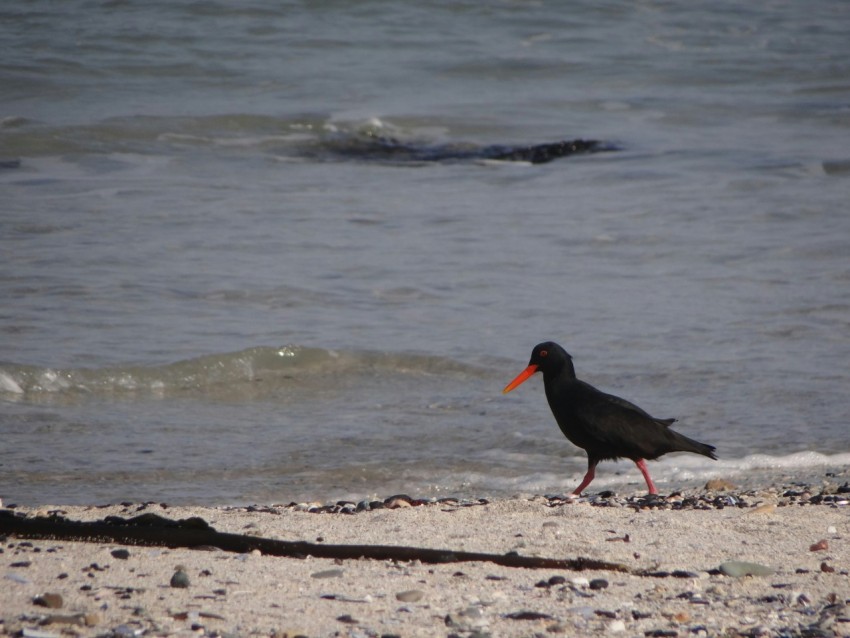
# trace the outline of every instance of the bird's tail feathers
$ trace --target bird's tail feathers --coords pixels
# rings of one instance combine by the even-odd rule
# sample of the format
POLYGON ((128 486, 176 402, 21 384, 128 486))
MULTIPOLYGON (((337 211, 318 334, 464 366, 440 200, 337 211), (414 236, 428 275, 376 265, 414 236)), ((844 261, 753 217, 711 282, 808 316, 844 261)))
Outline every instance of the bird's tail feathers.
POLYGON ((714 460, 718 460, 715 452, 716 448, 714 446, 702 443, 676 432, 676 443, 680 446, 677 451, 683 451, 692 452, 706 456, 714 460))

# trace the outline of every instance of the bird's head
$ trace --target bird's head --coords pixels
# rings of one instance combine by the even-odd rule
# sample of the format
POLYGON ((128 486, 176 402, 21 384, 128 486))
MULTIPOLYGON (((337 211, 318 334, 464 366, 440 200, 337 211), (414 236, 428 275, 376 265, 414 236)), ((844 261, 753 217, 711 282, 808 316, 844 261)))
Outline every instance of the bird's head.
POLYGON ((559 344, 552 342, 543 342, 534 347, 529 363, 526 369, 502 390, 505 394, 516 388, 538 371, 543 373, 545 377, 555 376, 560 374, 567 365, 571 376, 575 376, 571 357, 559 344))

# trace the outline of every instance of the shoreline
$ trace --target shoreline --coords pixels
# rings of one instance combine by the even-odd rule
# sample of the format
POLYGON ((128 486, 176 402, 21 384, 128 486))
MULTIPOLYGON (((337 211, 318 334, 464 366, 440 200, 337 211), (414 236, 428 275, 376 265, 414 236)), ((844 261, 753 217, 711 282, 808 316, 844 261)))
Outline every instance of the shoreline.
POLYGON ((84 522, 154 513, 174 520, 200 516, 217 531, 273 539, 326 544, 392 545, 565 559, 580 557, 626 565, 630 572, 516 568, 485 562, 429 564, 418 561, 355 559, 285 558, 260 554, 87 542, 5 538, 0 556, 0 635, 39 638, 64 635, 129 637, 145 635, 240 636, 528 636, 532 635, 715 636, 850 636, 850 487, 843 472, 819 485, 794 483, 746 489, 690 489, 653 499, 643 495, 591 494, 576 500, 553 495, 487 499, 412 499, 399 494, 357 511, 357 503, 324 503, 229 507, 193 507, 146 503, 94 506, 18 507, 11 511, 27 517, 57 515, 84 522), (764 574, 733 576, 719 569, 728 565, 764 574), (188 587, 171 586, 178 570, 188 579, 188 587))

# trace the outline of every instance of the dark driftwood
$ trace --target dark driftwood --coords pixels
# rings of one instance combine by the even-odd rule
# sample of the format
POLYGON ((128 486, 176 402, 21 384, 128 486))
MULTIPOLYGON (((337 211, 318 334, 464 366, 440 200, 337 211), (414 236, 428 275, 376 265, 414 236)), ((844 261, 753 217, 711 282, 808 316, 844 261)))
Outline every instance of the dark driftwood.
POLYGON ((226 551, 244 553, 258 550, 265 555, 296 557, 314 556, 318 558, 391 560, 404 562, 417 560, 431 564, 480 561, 511 567, 559 569, 576 571, 595 570, 631 572, 627 566, 582 557, 562 559, 522 556, 516 553, 496 554, 386 545, 347 545, 319 544, 300 541, 285 541, 219 532, 210 527, 203 519, 193 518, 176 521, 150 514, 128 519, 112 516, 100 521, 80 522, 58 517, 23 517, 9 510, 0 510, 0 532, 21 538, 97 542, 110 542, 119 544, 195 548, 213 547, 226 551))

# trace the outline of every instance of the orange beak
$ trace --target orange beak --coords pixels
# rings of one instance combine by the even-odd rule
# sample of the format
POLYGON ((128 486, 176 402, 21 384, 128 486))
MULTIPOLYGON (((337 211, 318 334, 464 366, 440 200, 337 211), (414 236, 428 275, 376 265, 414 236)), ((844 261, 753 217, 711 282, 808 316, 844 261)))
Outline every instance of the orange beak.
POLYGON ((531 364, 503 389, 503 395, 511 391, 524 382, 534 374, 538 370, 538 366, 535 364, 531 364))

